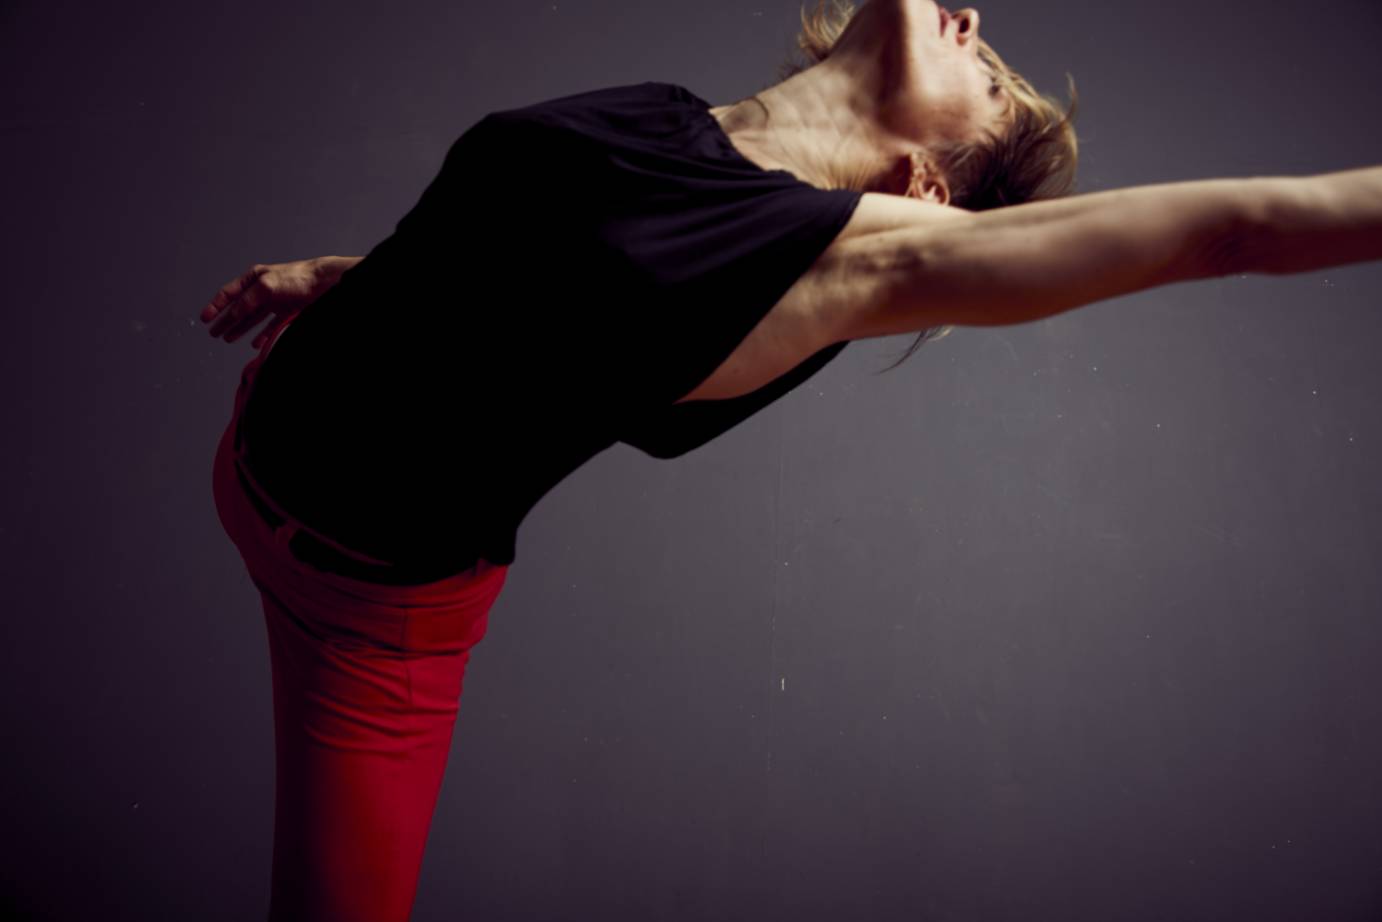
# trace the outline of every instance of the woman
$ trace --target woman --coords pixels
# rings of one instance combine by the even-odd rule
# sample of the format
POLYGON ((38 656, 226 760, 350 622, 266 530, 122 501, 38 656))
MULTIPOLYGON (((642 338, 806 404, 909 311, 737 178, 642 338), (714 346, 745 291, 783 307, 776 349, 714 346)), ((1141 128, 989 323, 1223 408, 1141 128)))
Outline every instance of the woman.
POLYGON ((980 38, 977 11, 944 11, 929 0, 871 0, 856 12, 846 4, 808 19, 800 44, 816 62, 749 100, 715 108, 680 86, 655 82, 590 92, 489 115, 462 135, 417 204, 368 256, 257 266, 224 287, 201 314, 212 334, 233 342, 273 317, 244 373, 214 467, 217 509, 263 598, 273 668, 277 772, 271 919, 407 919, 454 726, 465 665, 513 561, 516 527, 545 491, 617 440, 666 459, 705 443, 801 383, 854 339, 921 331, 917 344, 957 325, 1015 325, 1144 288, 1236 273, 1295 273, 1382 257, 1382 167, 1301 178, 1214 179, 1072 196, 1077 148, 1070 118, 1008 67, 980 38))

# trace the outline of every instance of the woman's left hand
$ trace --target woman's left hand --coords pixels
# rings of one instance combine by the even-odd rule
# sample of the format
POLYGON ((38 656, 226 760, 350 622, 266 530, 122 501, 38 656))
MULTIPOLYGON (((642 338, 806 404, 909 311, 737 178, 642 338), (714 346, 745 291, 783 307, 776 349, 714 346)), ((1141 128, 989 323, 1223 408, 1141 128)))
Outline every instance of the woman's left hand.
POLYGON ((202 323, 211 323, 210 336, 224 338, 227 343, 235 342, 267 318, 275 318, 271 324, 253 340, 253 347, 258 348, 268 341, 307 305, 311 303, 338 281, 345 270, 360 261, 361 257, 326 256, 278 264, 255 264, 239 277, 225 284, 200 314, 202 323))

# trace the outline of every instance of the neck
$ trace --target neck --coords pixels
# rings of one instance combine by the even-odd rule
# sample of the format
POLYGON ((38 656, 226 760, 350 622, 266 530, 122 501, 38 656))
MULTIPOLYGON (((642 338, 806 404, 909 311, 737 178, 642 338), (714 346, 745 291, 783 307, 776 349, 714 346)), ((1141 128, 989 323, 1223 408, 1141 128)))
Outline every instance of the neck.
POLYGON ((913 158, 939 139, 922 119, 920 63, 925 57, 912 43, 935 14, 932 7, 912 2, 869 0, 856 14, 829 57, 744 101, 710 109, 740 153, 766 169, 786 169, 805 182, 824 188, 844 188, 905 194, 911 179, 913 158))
POLYGON ((882 95, 872 92, 856 77, 848 76, 827 60, 747 99, 709 110, 741 154, 764 169, 784 169, 803 181, 819 187, 890 191, 896 184, 897 158, 905 155, 904 140, 884 129, 873 102, 882 95))

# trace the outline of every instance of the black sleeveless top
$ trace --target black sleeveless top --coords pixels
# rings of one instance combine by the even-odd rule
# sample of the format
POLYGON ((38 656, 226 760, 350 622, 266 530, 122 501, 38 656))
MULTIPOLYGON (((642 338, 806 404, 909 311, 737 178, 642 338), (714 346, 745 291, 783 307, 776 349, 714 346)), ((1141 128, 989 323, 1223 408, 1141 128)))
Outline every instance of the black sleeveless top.
POLYGON ((266 357, 243 415, 248 466, 276 501, 308 525, 365 554, 436 571, 437 578, 469 568, 477 558, 512 564, 518 525, 542 496, 585 461, 619 441, 658 458, 674 458, 716 437, 806 380, 848 345, 835 343, 753 393, 730 399, 673 404, 711 374, 829 245, 853 214, 862 192, 818 189, 784 170, 764 170, 738 152, 699 96, 676 84, 651 82, 592 91, 488 115, 464 132, 448 151, 440 171, 392 233, 292 322, 266 357))

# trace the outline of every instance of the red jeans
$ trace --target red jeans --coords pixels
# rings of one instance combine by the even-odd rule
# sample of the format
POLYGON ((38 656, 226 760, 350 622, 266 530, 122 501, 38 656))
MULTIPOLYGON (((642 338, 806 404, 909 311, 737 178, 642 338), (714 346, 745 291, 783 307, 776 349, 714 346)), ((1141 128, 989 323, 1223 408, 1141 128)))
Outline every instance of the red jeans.
MULTIPOLYGON (((271 664, 276 758, 274 832, 269 920, 304 922, 403 922, 410 917, 426 842, 450 747, 469 651, 485 634, 489 609, 501 591, 508 568, 482 560, 470 570, 422 585, 385 585, 330 573, 295 559, 287 544, 296 529, 310 530, 289 516, 268 496, 259 497, 287 521, 274 529, 249 500, 236 470, 245 452, 235 447, 236 428, 256 373, 274 344, 271 340, 242 372, 230 422, 221 439, 214 462, 213 491, 221 524, 239 551, 263 602, 271 664)), ((370 561, 318 535, 350 556, 370 561)))

